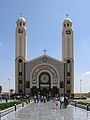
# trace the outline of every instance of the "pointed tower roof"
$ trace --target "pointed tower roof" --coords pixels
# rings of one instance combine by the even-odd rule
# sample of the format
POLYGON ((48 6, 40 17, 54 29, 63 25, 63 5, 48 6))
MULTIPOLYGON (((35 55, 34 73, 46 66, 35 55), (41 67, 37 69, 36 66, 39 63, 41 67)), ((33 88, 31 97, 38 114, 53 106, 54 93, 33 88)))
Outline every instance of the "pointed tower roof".
POLYGON ((26 22, 25 18, 21 15, 23 14, 21 12, 20 15, 17 21, 18 22, 19 21, 26 22))
POLYGON ((70 19, 68 14, 66 14, 66 17, 63 23, 67 23, 68 22, 72 23, 72 20, 70 19))

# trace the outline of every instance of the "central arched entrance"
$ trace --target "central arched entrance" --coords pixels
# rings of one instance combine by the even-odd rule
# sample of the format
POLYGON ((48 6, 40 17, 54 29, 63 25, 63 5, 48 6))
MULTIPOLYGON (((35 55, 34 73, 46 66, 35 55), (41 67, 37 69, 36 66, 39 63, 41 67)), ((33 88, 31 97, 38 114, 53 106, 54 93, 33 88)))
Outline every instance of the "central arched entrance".
POLYGON ((30 80, 31 81, 30 84, 31 91, 31 95, 39 95, 37 94, 43 95, 47 95, 54 96, 59 93, 59 75, 57 70, 53 65, 46 63, 42 64, 40 64, 34 67, 31 73, 30 80))
POLYGON ((41 95, 48 95, 50 93, 51 89, 51 77, 49 73, 47 72, 42 72, 39 76, 39 91, 41 95))

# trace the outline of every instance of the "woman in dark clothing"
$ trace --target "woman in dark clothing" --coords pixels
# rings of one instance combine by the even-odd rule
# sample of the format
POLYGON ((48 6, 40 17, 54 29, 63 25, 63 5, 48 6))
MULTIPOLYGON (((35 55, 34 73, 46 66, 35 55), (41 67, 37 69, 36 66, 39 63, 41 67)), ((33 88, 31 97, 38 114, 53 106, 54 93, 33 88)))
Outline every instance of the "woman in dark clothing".
POLYGON ((67 97, 64 97, 64 102, 65 108, 67 108, 68 102, 68 101, 67 97))

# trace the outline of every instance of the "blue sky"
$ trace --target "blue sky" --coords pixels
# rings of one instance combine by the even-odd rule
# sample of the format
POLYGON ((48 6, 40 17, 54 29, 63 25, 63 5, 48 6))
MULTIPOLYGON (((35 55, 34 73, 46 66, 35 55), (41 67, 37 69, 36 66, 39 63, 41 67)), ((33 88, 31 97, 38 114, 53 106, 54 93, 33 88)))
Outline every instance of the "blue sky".
POLYGON ((30 59, 35 58, 42 55, 43 53, 43 49, 46 48, 47 50, 47 54, 51 56, 60 60, 62 60, 62 25, 63 21, 65 18, 67 13, 68 13, 73 22, 74 38, 74 51, 75 71, 75 92, 79 92, 80 90, 80 79, 82 79, 81 86, 82 92, 86 92, 90 91, 90 39, 90 17, 89 13, 90 9, 90 0, 84 1, 86 0, 33 0, 6 0, 0 0, 0 85, 2 85, 3 89, 3 91, 7 91, 9 88, 9 84, 8 77, 10 80, 10 88, 14 88, 15 82, 14 74, 15 46, 15 33, 16 21, 18 18, 21 12, 23 13, 23 17, 26 19, 27 25, 27 59, 30 59))

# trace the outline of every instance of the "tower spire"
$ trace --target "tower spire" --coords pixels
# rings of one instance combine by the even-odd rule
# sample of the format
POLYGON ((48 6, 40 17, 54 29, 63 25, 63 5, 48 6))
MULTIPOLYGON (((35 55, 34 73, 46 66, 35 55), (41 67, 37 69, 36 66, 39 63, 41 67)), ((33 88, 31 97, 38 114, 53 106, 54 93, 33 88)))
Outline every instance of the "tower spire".
POLYGON ((69 18, 69 14, 67 12, 66 17, 67 18, 69 18))
POLYGON ((22 11, 20 14, 20 17, 22 17, 22 11))

